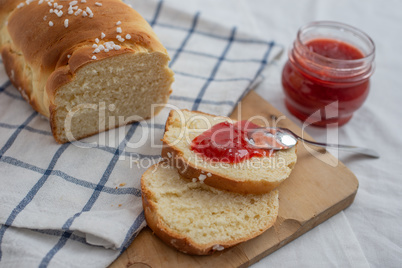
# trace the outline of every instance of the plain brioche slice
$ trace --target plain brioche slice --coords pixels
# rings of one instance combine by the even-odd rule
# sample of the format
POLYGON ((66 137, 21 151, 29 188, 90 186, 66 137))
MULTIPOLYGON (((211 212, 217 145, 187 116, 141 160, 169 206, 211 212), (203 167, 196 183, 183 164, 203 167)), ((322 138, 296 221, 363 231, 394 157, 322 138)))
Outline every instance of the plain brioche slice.
POLYGON ((297 160, 296 151, 296 147, 286 150, 278 151, 267 157, 254 157, 239 163, 225 163, 212 161, 191 150, 190 146, 193 139, 214 125, 226 121, 234 121, 227 117, 215 116, 199 112, 184 110, 172 110, 167 120, 164 137, 163 138, 164 146, 162 150, 162 156, 167 159, 170 164, 178 169, 179 173, 188 179, 193 180, 199 180, 210 186, 220 189, 238 193, 249 194, 257 194, 266 193, 277 187, 281 183, 289 176, 297 160))
POLYGON ((182 252, 195 255, 204 255, 211 254, 215 251, 219 251, 258 236, 274 224, 278 214, 279 203, 278 196, 278 191, 273 191, 267 194, 257 195, 243 195, 219 190, 199 182, 184 180, 174 167, 164 161, 151 167, 143 174, 141 182, 143 205, 147 224, 161 240, 182 252))

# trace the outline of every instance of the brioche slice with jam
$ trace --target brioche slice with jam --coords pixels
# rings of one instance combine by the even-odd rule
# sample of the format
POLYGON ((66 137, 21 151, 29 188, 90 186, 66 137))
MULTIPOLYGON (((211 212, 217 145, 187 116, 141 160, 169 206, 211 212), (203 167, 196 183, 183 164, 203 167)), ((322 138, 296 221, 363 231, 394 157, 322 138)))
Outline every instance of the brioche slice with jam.
POLYGON ((141 183, 143 206, 147 224, 162 241, 184 253, 196 255, 204 255, 211 254, 216 251, 220 251, 255 237, 261 234, 275 223, 278 213, 279 203, 277 190, 261 195, 245 195, 219 190, 199 182, 194 182, 183 179, 176 169, 164 161, 149 168, 142 176, 141 183))
POLYGON ((230 163, 217 161, 192 150, 191 145, 193 140, 198 136, 215 125, 224 122, 237 122, 227 117, 215 116, 199 112, 184 110, 172 110, 166 122, 165 133, 163 138, 164 146, 162 150, 162 156, 167 159, 170 164, 178 169, 179 173, 184 177, 190 180, 203 182, 208 185, 216 188, 233 192, 245 194, 259 194, 266 193, 277 187, 281 183, 289 176, 297 160, 296 151, 295 147, 290 149, 272 152, 270 155, 261 157, 255 156, 240 162, 230 163))

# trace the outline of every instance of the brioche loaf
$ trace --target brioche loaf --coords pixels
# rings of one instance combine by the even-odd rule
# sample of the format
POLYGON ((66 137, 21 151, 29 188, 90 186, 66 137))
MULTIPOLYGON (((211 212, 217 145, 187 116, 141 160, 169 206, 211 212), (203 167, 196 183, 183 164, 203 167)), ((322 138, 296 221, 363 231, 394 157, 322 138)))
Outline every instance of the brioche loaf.
POLYGON ((246 194, 256 194, 267 193, 276 187, 289 176, 297 160, 296 151, 296 147, 286 150, 276 151, 271 156, 263 157, 253 157, 242 162, 238 163, 225 163, 212 161, 192 151, 190 147, 191 141, 200 134, 214 125, 226 121, 231 121, 231 119, 226 117, 216 116, 193 111, 183 110, 178 111, 172 110, 167 120, 164 137, 163 138, 164 146, 162 150, 162 156, 173 166, 177 168, 180 174, 188 179, 193 180, 201 181, 210 186, 227 191, 246 194))
POLYGON ((243 195, 219 190, 199 182, 194 182, 183 179, 176 169, 165 162, 150 167, 143 175, 141 181, 143 205, 147 224, 159 238, 166 243, 185 253, 197 255, 204 255, 219 251, 258 236, 274 224, 278 214, 279 203, 277 190, 261 195, 243 195))
POLYGON ((15 86, 36 111, 49 118, 52 132, 57 142, 62 143, 83 138, 108 129, 150 117, 162 109, 162 105, 151 109, 152 104, 165 104, 170 96, 173 73, 168 66, 169 56, 150 26, 138 13, 120 0, 53 1, 47 0, 29 0, 25 1, 3 0, 0 3, 0 49, 6 71, 15 86))

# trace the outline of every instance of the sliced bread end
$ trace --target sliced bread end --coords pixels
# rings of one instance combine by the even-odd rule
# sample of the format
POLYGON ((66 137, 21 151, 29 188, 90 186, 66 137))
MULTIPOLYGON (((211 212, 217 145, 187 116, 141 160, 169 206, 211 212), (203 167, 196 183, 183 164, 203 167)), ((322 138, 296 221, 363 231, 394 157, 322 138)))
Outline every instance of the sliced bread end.
POLYGON ((146 220, 149 226, 162 241, 184 253, 196 255, 207 255, 224 249, 258 236, 272 226, 277 218, 279 206, 278 191, 273 191, 269 193, 260 195, 245 195, 223 191, 208 186, 199 182, 194 182, 183 179, 176 169, 165 162, 162 162, 148 169, 143 175, 141 181, 143 204, 146 220))

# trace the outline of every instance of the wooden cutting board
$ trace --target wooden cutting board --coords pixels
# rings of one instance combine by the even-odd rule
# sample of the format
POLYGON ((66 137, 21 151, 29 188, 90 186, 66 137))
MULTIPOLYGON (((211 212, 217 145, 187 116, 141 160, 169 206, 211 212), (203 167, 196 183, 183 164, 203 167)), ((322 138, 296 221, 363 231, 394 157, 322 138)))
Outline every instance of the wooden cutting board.
MULTIPOLYGON (((143 229, 131 245, 110 267, 114 268, 131 267, 129 268, 146 267, 246 267, 258 261, 316 226, 352 204, 358 188, 358 181, 354 174, 343 164, 323 149, 317 152, 322 153, 318 156, 314 156, 300 143, 297 150, 298 161, 290 177, 279 187, 280 205, 278 218, 274 226, 258 237, 229 249, 214 254, 210 256, 192 256, 181 253, 166 245, 153 235, 149 228, 143 229)), ((233 113, 231 118, 244 120, 256 116, 262 116, 270 122, 279 118, 282 114, 252 90, 245 98, 233 113)), ((278 126, 288 128, 301 135, 301 129, 288 119, 278 121, 278 126)), ((311 138, 305 132, 304 137, 311 138)))

